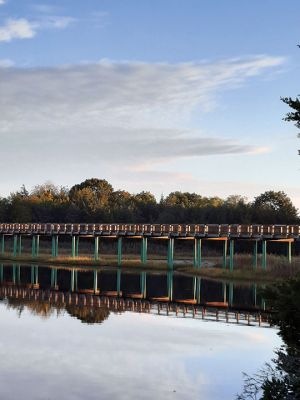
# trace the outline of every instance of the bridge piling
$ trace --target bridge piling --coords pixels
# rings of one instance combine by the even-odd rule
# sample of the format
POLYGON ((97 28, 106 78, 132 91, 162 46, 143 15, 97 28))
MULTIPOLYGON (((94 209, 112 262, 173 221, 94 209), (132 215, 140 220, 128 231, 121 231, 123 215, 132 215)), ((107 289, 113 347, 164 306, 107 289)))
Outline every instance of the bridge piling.
POLYGON ((169 238, 168 241, 168 248, 167 261, 168 269, 173 269, 174 261, 174 238, 169 238))
POLYGON ((97 235, 94 239, 94 259, 97 260, 99 259, 99 238, 97 235))
POLYGON ((227 263, 227 240, 224 240, 223 243, 223 268, 226 269, 227 263))
POLYGON ((229 245, 230 249, 229 250, 230 256, 229 263, 229 267, 230 271, 233 271, 234 263, 234 240, 230 240, 229 245))
POLYGON ((117 240, 117 262, 118 266, 121 266, 122 264, 122 237, 118 237, 117 240))
POLYGON ((266 270, 267 266, 267 240, 263 240, 262 243, 262 269, 266 270))

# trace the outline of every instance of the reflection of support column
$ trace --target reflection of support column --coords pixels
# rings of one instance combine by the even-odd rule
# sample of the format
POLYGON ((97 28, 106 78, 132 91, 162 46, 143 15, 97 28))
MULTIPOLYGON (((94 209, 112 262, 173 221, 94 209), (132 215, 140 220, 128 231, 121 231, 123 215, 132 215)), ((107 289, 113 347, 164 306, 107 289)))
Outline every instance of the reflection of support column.
POLYGON ((31 285, 34 285, 35 279, 35 271, 34 266, 31 266, 31 285))
POLYGON ((3 283, 4 277, 4 266, 2 263, 0 266, 0 282, 3 283))
POLYGON ((265 270, 267 266, 267 242, 268 241, 264 240, 262 242, 262 268, 265 270))
POLYGON ((256 269, 257 269, 258 259, 258 241, 256 240, 254 241, 253 252, 253 268, 256 269))
POLYGON ((222 285, 223 287, 223 302, 226 303, 227 301, 227 285, 224 281, 222 285))
POLYGON ((201 248, 202 243, 201 239, 196 238, 195 240, 194 238, 194 268, 199 269, 197 268, 201 268, 202 257, 202 253, 201 248))
POLYGON ((38 234, 36 237, 36 243, 35 256, 38 257, 39 255, 40 241, 40 237, 38 234))
POLYGON ((168 251, 167 260, 168 268, 172 270, 173 269, 174 261, 174 238, 169 238, 168 241, 168 251))
POLYGON ((287 255, 288 261, 290 264, 292 261, 292 246, 291 246, 292 244, 290 240, 288 243, 287 255))
POLYGON ((257 285, 255 284, 253 284, 253 299, 254 305, 256 308, 257 302, 257 285))
POLYGON ((12 273, 12 278, 13 284, 16 284, 16 264, 13 264, 12 273))
POLYGON ((19 264, 17 267, 17 272, 16 270, 17 274, 17 283, 20 284, 21 282, 21 267, 19 264))
POLYGON ((1 235, 1 254, 3 255, 5 252, 5 235, 1 235))
POLYGON ((198 277, 196 279, 196 295, 197 303, 200 304, 201 302, 201 279, 202 278, 198 277))
POLYGON ((53 235, 52 238, 52 257, 57 257, 58 255, 58 235, 53 235))
POLYGON ((171 302, 173 299, 173 271, 169 271, 167 274, 167 283, 168 297, 171 302))
POLYGON ((22 237, 23 236, 19 235, 19 239, 18 250, 18 254, 21 255, 22 251, 22 237))
POLYGON ((51 270, 51 286, 52 288, 56 288, 57 286, 57 270, 53 268, 51 270))
POLYGON ((95 294, 98 292, 98 281, 97 270, 95 269, 93 273, 93 290, 95 294))
POLYGON ((224 240, 223 243, 223 268, 226 268, 227 262, 227 240, 224 240))
POLYGON ((120 296, 121 290, 121 270, 119 269, 117 269, 117 295, 120 296))
POLYGON ((193 300, 196 300, 197 292, 197 281, 196 277, 193 277, 193 300))
POLYGON ((230 256, 229 265, 230 271, 233 271, 234 261, 234 240, 230 240, 229 245, 230 249, 229 250, 230 256))
POLYGON ((97 260, 99 259, 99 238, 98 236, 94 238, 94 259, 97 260))
POLYGON ((232 306, 233 304, 233 298, 234 288, 233 283, 229 283, 229 305, 232 306))
POLYGON ((36 255, 36 236, 33 235, 32 238, 32 257, 35 257, 36 255))
POLYGON ((37 285, 39 284, 39 275, 38 271, 39 273, 39 269, 37 266, 34 268, 35 272, 35 283, 34 281, 35 285, 37 285))
POLYGON ((140 275, 140 290, 143 298, 147 297, 146 296, 146 272, 141 272, 140 275))
POLYGON ((147 239, 146 237, 142 237, 141 242, 141 262, 142 264, 146 264, 147 260, 147 239))
POLYGON ((117 265, 120 266, 122 265, 122 237, 118 237, 117 240, 117 265))
POLYGON ((71 271, 71 282, 70 286, 71 292, 74 292, 75 288, 75 271, 73 268, 71 271))

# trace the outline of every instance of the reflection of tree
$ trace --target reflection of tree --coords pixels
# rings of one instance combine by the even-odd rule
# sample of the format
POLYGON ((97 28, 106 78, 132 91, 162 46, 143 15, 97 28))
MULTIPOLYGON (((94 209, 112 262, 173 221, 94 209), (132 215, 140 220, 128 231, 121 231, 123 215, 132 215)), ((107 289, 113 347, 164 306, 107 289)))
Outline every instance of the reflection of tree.
POLYGON ((40 301, 24 299, 14 298, 9 298, 8 301, 8 308, 12 308, 17 310, 19 316, 21 316, 22 312, 26 309, 28 309, 32 314, 37 315, 43 318, 48 318, 55 312, 60 313, 63 308, 62 306, 56 305, 55 306, 55 307, 48 302, 44 301, 40 301))
POLYGON ((276 353, 277 358, 273 360, 273 366, 267 364, 263 370, 251 377, 246 375, 243 393, 237 397, 239 400, 246 399, 279 400, 300 399, 300 278, 298 278, 272 286, 266 289, 264 295, 267 302, 274 312, 271 317, 271 322, 279 327, 279 335, 283 338, 284 344, 276 353))
POLYGON ((70 315, 75 317, 80 320, 84 323, 92 324, 95 323, 102 323, 104 320, 108 318, 109 314, 109 309, 106 307, 100 307, 94 308, 89 306, 67 305, 66 308, 67 311, 70 315))

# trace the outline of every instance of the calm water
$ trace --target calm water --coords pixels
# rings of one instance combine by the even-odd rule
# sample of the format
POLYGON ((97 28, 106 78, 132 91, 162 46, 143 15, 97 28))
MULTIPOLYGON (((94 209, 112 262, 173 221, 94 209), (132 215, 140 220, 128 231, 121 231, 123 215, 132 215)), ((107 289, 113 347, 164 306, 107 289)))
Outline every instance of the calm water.
POLYGON ((282 344, 276 329, 256 324, 250 327, 244 322, 238 324, 232 319, 228 324, 222 317, 224 310, 240 311, 256 313, 264 304, 253 285, 244 287, 170 274, 158 274, 122 273, 115 271, 80 271, 20 266, 1 266, 0 339, 0 398, 5 400, 16 399, 134 399, 234 399, 236 394, 241 391, 243 378, 242 371, 252 375, 267 361, 271 360, 274 355, 273 351, 282 344), (203 320, 200 311, 205 304, 210 311, 203 320), (220 321, 216 322, 215 311, 216 304, 220 307, 220 321), (120 298, 131 299, 127 305, 114 298, 119 293, 120 298), (158 305, 161 301, 161 309, 158 315, 158 305), (193 310, 197 311, 193 318, 193 310), (91 295, 93 291, 98 295, 91 295))

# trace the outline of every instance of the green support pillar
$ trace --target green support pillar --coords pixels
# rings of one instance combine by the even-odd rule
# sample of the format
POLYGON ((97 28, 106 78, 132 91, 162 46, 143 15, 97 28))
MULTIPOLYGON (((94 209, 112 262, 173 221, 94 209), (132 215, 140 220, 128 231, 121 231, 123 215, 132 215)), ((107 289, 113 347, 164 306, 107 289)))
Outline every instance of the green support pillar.
POLYGON ((79 255, 79 236, 76 236, 76 241, 75 252, 75 256, 78 257, 79 255))
POLYGON ((94 259, 97 260, 99 259, 99 237, 95 237, 94 240, 94 259))
POLYGON ((34 285, 35 279, 35 270, 33 264, 31 267, 31 285, 34 285))
POLYGON ((16 257, 18 252, 18 237, 19 236, 15 235, 13 237, 13 256, 16 257))
POLYGON ((117 271, 117 295, 120 296, 121 290, 121 271, 119 268, 117 271))
POLYGON ((37 257, 39 256, 40 242, 40 237, 38 234, 36 237, 36 241, 35 256, 37 257))
POLYGON ((3 283, 4 277, 4 266, 2 263, 0 266, 0 282, 3 283))
POLYGON ((226 270, 227 260, 227 240, 224 240, 223 243, 223 268, 225 268, 226 270))
POLYGON ((256 308, 257 304, 257 284, 253 284, 253 299, 254 305, 256 308))
POLYGON ((267 264, 267 242, 268 241, 264 240, 262 242, 262 267, 265 271, 266 270, 267 264))
POLYGON ((56 288, 57 286, 57 269, 52 268, 51 271, 51 286, 52 288, 56 288))
POLYGON ((71 252, 72 258, 75 258, 76 256, 76 237, 74 236, 71 237, 72 243, 71 252))
POLYGON ((168 241, 168 251, 167 260, 168 268, 172 270, 173 269, 174 261, 174 238, 169 238, 168 241))
POLYGON ((173 299, 173 271, 169 271, 167 274, 167 283, 168 297, 171 302, 173 299))
POLYGON ((38 285, 39 281, 39 268, 37 267, 34 268, 35 272, 35 283, 34 281, 35 285, 38 285))
POLYGON ((19 239, 18 250, 18 254, 21 255, 22 251, 22 237, 23 236, 19 235, 19 239))
POLYGON ((253 269, 257 269, 258 261, 258 241, 256 240, 254 241, 253 252, 253 269))
POLYGON ((202 251, 201 246, 202 248, 202 243, 201 239, 197 239, 199 238, 195 239, 194 240, 194 268, 198 269, 201 268, 202 260, 202 251))
POLYGON ((20 284, 21 282, 21 267, 22 266, 18 265, 16 270, 17 274, 17 283, 20 284))
POLYGON ((5 252, 5 235, 1 235, 1 254, 3 255, 5 252))
POLYGON ((35 257, 36 255, 36 236, 32 236, 32 257, 35 257))
POLYGON ((52 257, 57 257, 58 255, 58 235, 53 235, 52 238, 52 257))
POLYGON ((93 289, 95 295, 98 291, 98 278, 97 271, 95 268, 93 275, 93 289))
POLYGON ((122 265, 122 237, 118 237, 117 242, 117 265, 120 266, 122 265))
POLYGON ((292 243, 290 240, 288 243, 288 247, 287 252, 288 262, 291 263, 292 261, 292 243))
POLYGON ((234 263, 234 240, 230 240, 229 245, 230 249, 229 250, 230 255, 229 266, 230 271, 233 271, 234 263))
POLYGON ((223 302, 226 303, 227 301, 227 285, 224 281, 223 283, 223 302))
POLYGON ((147 239, 146 237, 142 237, 141 250, 141 262, 142 264, 146 264, 147 260, 147 239))

